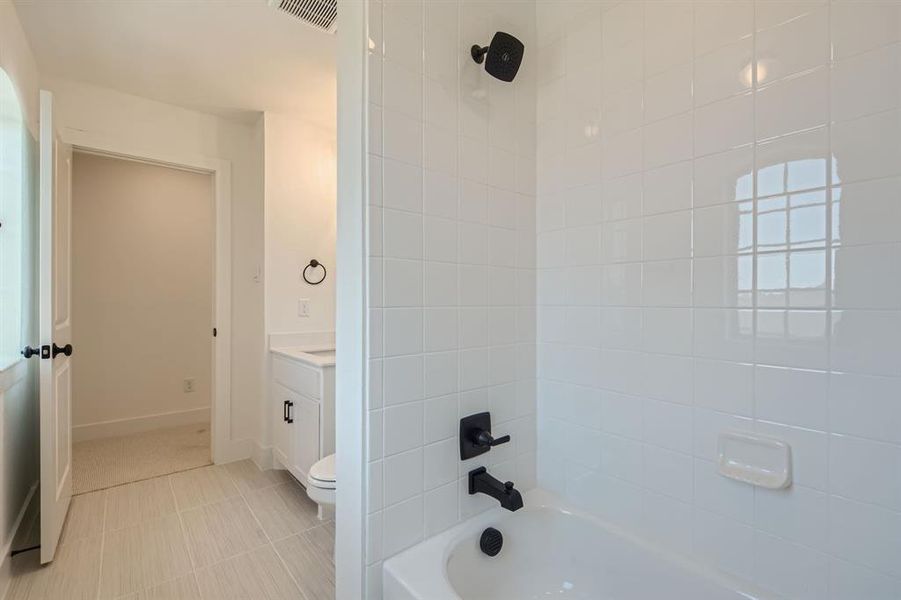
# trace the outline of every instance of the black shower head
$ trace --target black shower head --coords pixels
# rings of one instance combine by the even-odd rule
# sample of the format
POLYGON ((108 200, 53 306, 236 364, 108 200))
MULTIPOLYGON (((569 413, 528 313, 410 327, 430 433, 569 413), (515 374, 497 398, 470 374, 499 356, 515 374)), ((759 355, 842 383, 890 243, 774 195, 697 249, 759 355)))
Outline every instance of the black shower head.
POLYGON ((476 63, 481 64, 485 61, 485 69, 488 73, 496 78, 506 82, 511 82, 515 77, 521 64, 524 52, 524 46, 516 37, 504 32, 496 32, 489 46, 485 47, 473 45, 471 49, 471 54, 476 63))

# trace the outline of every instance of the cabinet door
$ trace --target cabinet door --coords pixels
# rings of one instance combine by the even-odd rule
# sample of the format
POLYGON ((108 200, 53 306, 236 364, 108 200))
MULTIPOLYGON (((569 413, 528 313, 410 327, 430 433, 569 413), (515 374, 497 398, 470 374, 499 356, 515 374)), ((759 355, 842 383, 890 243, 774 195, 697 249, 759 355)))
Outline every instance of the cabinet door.
POLYGON ((292 429, 294 424, 288 422, 288 416, 291 410, 291 403, 296 402, 297 396, 285 387, 277 383, 273 383, 272 390, 272 412, 273 452, 274 458, 286 469, 290 468, 292 461, 292 429))
POLYGON ((308 475, 310 467, 320 458, 319 451, 320 437, 319 424, 320 420, 319 403, 303 396, 296 396, 293 408, 294 462, 295 469, 301 473, 304 478, 308 475))

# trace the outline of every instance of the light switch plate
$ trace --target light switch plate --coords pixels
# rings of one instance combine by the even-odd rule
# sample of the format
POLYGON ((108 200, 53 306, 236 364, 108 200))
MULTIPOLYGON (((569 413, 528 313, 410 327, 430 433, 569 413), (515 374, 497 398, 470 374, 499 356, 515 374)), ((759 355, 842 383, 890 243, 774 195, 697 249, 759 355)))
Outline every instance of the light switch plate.
POLYGON ((310 299, 299 299, 298 302, 298 317, 309 317, 311 308, 310 303, 310 299))

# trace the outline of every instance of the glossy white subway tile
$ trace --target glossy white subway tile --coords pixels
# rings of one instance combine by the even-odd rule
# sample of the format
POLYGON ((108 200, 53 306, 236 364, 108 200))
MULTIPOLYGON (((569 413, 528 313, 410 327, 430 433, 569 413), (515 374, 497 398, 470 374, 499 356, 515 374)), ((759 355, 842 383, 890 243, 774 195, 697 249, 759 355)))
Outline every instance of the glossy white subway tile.
POLYGON ((756 138, 760 140, 776 137, 825 125, 829 118, 829 70, 823 67, 813 71, 778 81, 758 90, 756 97, 756 138))
POLYGON ((759 531, 755 535, 755 581, 762 586, 788 597, 804 600, 816 600, 825 596, 827 592, 828 570, 828 559, 826 555, 808 548, 759 531), (789 574, 785 568, 786 563, 792 565, 792 570, 789 574))
POLYGON ((891 577, 859 565, 837 558, 830 558, 829 571, 829 600, 855 600, 862 597, 871 598, 891 598, 901 596, 901 579, 891 577))
POLYGON ((810 428, 824 431, 828 429, 828 405, 827 401, 828 375, 825 371, 818 371, 765 366, 756 366, 754 387, 755 391, 755 416, 759 419, 810 428))
POLYGON ((692 25, 694 9, 691 1, 674 1, 660 5, 651 10, 645 10, 645 19, 643 35, 645 41, 644 56, 647 74, 652 75, 665 71, 677 65, 691 63, 693 44, 692 25))
POLYGON ((752 94, 746 93, 698 107, 694 114, 694 155, 701 156, 722 152, 752 143, 754 136, 754 98, 752 94))
POLYGON ((754 511, 754 524, 758 529, 820 551, 828 550, 829 497, 826 493, 801 486, 795 485, 786 490, 772 490, 760 489, 755 492, 754 511))
POLYGON ((831 81, 831 102, 832 120, 837 121, 847 120, 901 107, 901 44, 892 45, 836 62, 833 67, 831 81))
POLYGON ((694 551, 696 556, 720 569, 747 579, 751 579, 754 560, 754 528, 709 511, 695 508, 693 517, 694 551))
POLYGON ((384 409, 384 432, 385 440, 384 445, 385 455, 388 456, 414 449, 422 445, 423 435, 423 403, 418 401, 395 406, 390 406, 384 409))
POLYGON ((832 4, 831 37, 835 59, 841 59, 901 40, 901 6, 894 2, 836 2, 832 4))
POLYGON ((832 493, 848 498, 877 504, 895 511, 901 511, 901 479, 892 475, 901 471, 901 446, 844 435, 832 434, 830 438, 829 451, 829 486, 832 493))
POLYGON ((721 412, 749 417, 753 416, 754 398, 754 368, 751 364, 702 359, 695 358, 694 363, 694 405, 721 412))
POLYGON ((901 174, 901 110, 894 110, 834 124, 832 128, 832 151, 834 168, 833 183, 847 183, 861 180, 892 176, 901 174))
POLYGON ((697 57, 694 64, 693 84, 694 102, 695 106, 705 105, 751 89, 753 85, 753 39, 747 38, 697 57))
POLYGON ((687 63, 649 77, 644 84, 645 105, 644 110, 644 121, 648 123, 685 112, 692 108, 692 63, 687 63))
POLYGON ((835 310, 832 316, 832 341, 831 366, 834 370, 865 374, 895 376, 901 375, 901 348, 896 341, 901 338, 901 311, 881 311, 835 310))
POLYGON ((796 11, 784 10, 782 15, 771 14, 780 8, 785 9, 797 4, 793 2, 758 2, 758 27, 772 26, 759 32, 756 37, 756 51, 757 79, 758 85, 764 85, 790 75, 826 65, 830 59, 829 32, 829 10, 825 3, 811 4, 806 7, 795 7, 796 11), (791 12, 802 13, 792 16, 791 12), (768 9, 772 5, 776 10, 768 9))
POLYGON ((834 308, 879 309, 888 310, 901 308, 901 244, 877 244, 862 246, 844 246, 833 251, 833 271, 832 286, 833 304, 834 308))
POLYGON ((754 2, 742 0, 732 1, 695 1, 694 37, 695 39, 694 50, 697 57, 720 47, 751 36, 753 28, 754 8, 754 2))
POLYGON ((692 161, 687 161, 644 172, 642 191, 642 211, 644 215, 654 214, 688 209, 692 207, 692 161))
POLYGON ((838 245, 876 244, 894 242, 901 242, 901 204, 897 201, 901 196, 901 177, 888 178, 847 184, 832 189, 832 243, 838 245))
POLYGON ((830 432, 846 434, 901 444, 901 403, 896 401, 901 395, 901 378, 878 377, 845 373, 831 373, 829 387, 829 402, 830 432))
POLYGON ((897 560, 897 556, 901 555, 901 514, 875 505, 862 503, 832 495, 830 499, 830 550, 832 554, 896 577, 901 577, 901 565, 897 560))

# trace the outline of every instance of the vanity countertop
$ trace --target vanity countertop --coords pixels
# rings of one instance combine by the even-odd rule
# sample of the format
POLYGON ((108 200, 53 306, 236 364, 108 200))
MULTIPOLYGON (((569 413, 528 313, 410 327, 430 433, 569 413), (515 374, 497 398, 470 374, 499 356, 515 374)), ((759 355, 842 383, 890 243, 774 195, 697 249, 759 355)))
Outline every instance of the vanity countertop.
POLYGON ((277 355, 293 360, 305 363, 315 367, 331 367, 335 365, 335 348, 323 346, 299 346, 277 347, 271 348, 271 352, 277 355))

